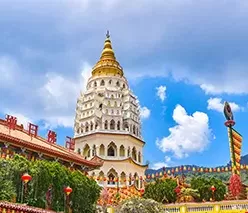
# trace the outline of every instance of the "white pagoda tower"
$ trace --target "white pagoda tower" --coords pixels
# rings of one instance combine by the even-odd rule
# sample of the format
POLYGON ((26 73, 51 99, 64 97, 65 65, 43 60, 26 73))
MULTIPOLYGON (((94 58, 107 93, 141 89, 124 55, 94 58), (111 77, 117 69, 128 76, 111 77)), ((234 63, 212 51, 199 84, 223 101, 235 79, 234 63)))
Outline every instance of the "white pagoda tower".
POLYGON ((138 188, 143 188, 141 180, 144 175, 147 165, 143 165, 143 148, 146 143, 142 140, 141 131, 141 126, 139 104, 137 99, 130 89, 127 80, 124 75, 122 68, 116 59, 111 43, 109 33, 107 33, 101 57, 92 70, 92 76, 88 79, 86 91, 80 95, 77 101, 74 129, 75 146, 75 150, 87 159, 97 158, 104 161, 104 163, 100 170, 95 170, 89 174, 95 176, 99 184, 108 187, 118 184, 118 186, 129 185, 134 185, 138 188))

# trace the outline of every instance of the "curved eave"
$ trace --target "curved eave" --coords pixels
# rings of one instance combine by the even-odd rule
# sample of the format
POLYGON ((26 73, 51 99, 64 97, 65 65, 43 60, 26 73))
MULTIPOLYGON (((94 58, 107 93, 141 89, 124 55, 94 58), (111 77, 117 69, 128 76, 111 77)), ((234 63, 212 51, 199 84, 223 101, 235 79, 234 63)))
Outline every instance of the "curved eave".
POLYGON ((80 138, 85 137, 91 135, 97 134, 101 134, 110 135, 108 134, 112 135, 110 134, 118 135, 129 136, 137 140, 145 145, 146 144, 145 141, 141 140, 140 138, 136 137, 129 133, 113 132, 106 132, 99 130, 101 131, 89 132, 88 134, 80 135, 75 135, 74 138, 80 138))
POLYGON ((105 161, 112 162, 121 162, 130 161, 130 160, 136 165, 142 167, 148 168, 148 164, 143 165, 139 164, 136 162, 130 157, 129 157, 122 159, 105 159, 98 156, 96 156, 92 159, 98 159, 102 161, 103 161, 107 162, 105 161))
POLYGON ((79 165, 84 165, 89 167, 93 167, 98 168, 96 167, 101 167, 103 164, 99 162, 89 161, 77 157, 71 153, 65 154, 55 150, 47 149, 47 148, 40 145, 30 143, 30 142, 2 133, 0 133, 0 140, 2 140, 10 143, 14 145, 15 146, 21 147, 25 147, 29 150, 35 151, 36 152, 40 152, 48 156, 55 157, 57 157, 65 161, 69 162, 73 162, 79 165))

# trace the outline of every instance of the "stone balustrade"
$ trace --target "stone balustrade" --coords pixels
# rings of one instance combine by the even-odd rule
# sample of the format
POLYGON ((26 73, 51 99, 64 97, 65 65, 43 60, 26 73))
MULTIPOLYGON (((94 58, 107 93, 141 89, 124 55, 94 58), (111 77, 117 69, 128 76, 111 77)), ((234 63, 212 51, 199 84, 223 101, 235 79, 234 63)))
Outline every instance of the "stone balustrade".
POLYGON ((248 200, 244 200, 246 201, 227 201, 210 203, 190 203, 170 205, 166 205, 165 208, 166 213, 191 213, 213 213, 233 213, 237 212, 242 213, 248 213, 248 200))

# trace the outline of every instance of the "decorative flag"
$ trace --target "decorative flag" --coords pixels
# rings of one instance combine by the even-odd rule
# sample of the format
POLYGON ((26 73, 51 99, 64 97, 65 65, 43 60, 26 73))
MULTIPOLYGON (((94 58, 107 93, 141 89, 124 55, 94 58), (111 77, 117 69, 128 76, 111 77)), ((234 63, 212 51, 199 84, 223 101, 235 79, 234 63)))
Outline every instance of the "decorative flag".
POLYGON ((229 142, 230 142, 231 158, 232 168, 234 173, 240 174, 240 167, 241 153, 242 141, 242 137, 237 131, 232 128, 228 128, 229 142))

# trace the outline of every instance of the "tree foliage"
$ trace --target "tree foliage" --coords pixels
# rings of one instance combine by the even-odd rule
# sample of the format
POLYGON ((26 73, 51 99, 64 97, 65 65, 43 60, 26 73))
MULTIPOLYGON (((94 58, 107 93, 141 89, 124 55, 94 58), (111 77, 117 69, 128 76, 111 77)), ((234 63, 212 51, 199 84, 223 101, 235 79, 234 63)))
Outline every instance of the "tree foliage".
POLYGON ((211 186, 213 186, 217 189, 216 190, 214 193, 214 198, 216 201, 220 201, 223 200, 226 193, 226 185, 220 180, 213 177, 211 178, 196 177, 191 179, 191 188, 198 190, 199 194, 200 194, 199 201, 205 200, 208 201, 212 198, 213 195, 211 190, 211 186))
POLYGON ((63 190, 65 186, 70 186, 73 190, 70 196, 70 200, 72 203, 73 210, 76 212, 89 213, 94 212, 95 204, 100 194, 100 188, 95 181, 88 178, 79 171, 71 171, 67 168, 57 162, 53 162, 44 160, 38 160, 34 162, 31 162, 20 156, 16 155, 13 159, 9 160, 0 159, 0 180, 1 184, 0 193, 0 200, 12 200, 15 195, 16 197, 16 202, 22 201, 23 185, 21 179, 22 173, 28 172, 32 176, 32 180, 27 184, 27 193, 24 193, 24 202, 30 205, 42 208, 46 208, 46 193, 50 185, 52 186, 52 209, 58 211, 63 211, 65 204, 65 195, 63 190))
POLYGON ((164 212, 164 210, 163 206, 159 203, 151 199, 133 198, 134 199, 127 200, 122 203, 119 208, 118 212, 121 213, 159 213, 164 212))
POLYGON ((176 195, 175 191, 174 191, 177 185, 176 181, 171 179, 160 180, 158 179, 154 182, 156 183, 151 183, 146 186, 145 191, 144 198, 150 198, 158 202, 167 203, 171 203, 176 201, 176 195))

